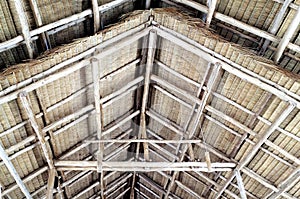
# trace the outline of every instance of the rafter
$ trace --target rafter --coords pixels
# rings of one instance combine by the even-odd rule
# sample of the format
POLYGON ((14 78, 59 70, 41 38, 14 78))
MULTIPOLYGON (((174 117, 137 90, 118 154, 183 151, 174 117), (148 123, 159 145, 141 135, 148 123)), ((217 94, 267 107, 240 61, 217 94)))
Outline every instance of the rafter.
POLYGON ((210 26, 211 20, 212 22, 213 14, 214 14, 217 2, 217 0, 208 0, 207 2, 208 10, 206 20, 206 28, 209 28, 210 26))

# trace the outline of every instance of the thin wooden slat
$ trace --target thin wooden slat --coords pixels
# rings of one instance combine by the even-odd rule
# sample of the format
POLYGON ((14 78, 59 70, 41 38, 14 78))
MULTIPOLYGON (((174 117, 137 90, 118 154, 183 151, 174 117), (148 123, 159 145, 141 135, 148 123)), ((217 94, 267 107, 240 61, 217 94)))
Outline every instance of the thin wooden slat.
MULTIPOLYGON (((12 175, 16 182, 19 187, 24 194, 27 199, 31 199, 32 198, 29 192, 24 183, 21 179, 15 168, 5 152, 5 151, 1 144, 0 145, 0 156, 1 158, 5 164, 11 175, 12 175)), ((4 192, 3 195, 5 195, 4 192)))

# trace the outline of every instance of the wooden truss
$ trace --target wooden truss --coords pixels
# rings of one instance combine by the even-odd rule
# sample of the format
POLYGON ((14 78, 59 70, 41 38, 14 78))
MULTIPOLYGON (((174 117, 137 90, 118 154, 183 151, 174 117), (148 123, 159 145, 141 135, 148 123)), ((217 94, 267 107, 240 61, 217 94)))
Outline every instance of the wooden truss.
MULTIPOLYGON (((191 172, 215 186, 217 190, 211 188, 211 191, 216 192, 216 199, 225 192, 235 198, 240 198, 226 188, 230 185, 236 186, 240 191, 242 199, 253 195, 245 190, 240 172, 253 178, 272 190, 271 198, 277 198, 281 195, 288 198, 292 198, 285 191, 299 179, 299 168, 292 165, 282 158, 263 148, 261 145, 265 144, 276 150, 285 157, 299 165, 300 161, 296 157, 266 139, 276 130, 299 141, 298 137, 285 130, 281 129, 280 125, 295 108, 300 109, 300 101, 294 94, 262 77, 217 54, 184 36, 164 27, 153 21, 148 22, 121 34, 85 52, 63 62, 49 69, 42 74, 38 74, 0 92, 0 105, 19 98, 28 116, 28 120, 4 132, 0 136, 6 135, 26 124, 30 123, 36 134, 31 136, 14 146, 5 150, 0 146, 1 163, 8 167, 17 184, 3 188, 2 195, 6 195, 10 192, 19 187, 27 198, 31 198, 35 193, 30 195, 24 183, 49 169, 49 180, 47 188, 47 198, 52 198, 52 195, 75 181, 96 171, 100 173, 101 177, 100 181, 93 184, 87 189, 77 194, 74 198, 79 198, 82 194, 95 187, 101 185, 101 198, 108 198, 117 189, 126 185, 126 180, 135 176, 137 172, 146 172, 155 171, 161 173, 169 179, 169 183, 164 187, 157 186, 148 178, 142 174, 138 176, 165 197, 179 198, 170 191, 175 183, 197 197, 202 198, 176 179, 178 172, 191 172), (217 121, 210 117, 206 112, 215 113, 230 123, 244 130, 250 135, 257 136, 255 132, 232 118, 209 106, 209 97, 213 96, 223 100, 250 114, 255 114, 214 91, 214 86, 219 80, 219 75, 225 71, 234 74, 284 101, 288 104, 285 111, 273 122, 258 117, 258 119, 269 126, 257 143, 247 139, 224 124, 217 121), (148 36, 148 50, 145 75, 138 77, 117 91, 107 96, 100 97, 99 91, 101 80, 99 73, 101 66, 100 59, 140 39, 148 36), (35 115, 30 106, 30 101, 27 97, 27 93, 89 65, 91 62, 93 70, 93 83, 55 105, 46 109, 45 112, 35 115), (154 58, 157 36, 173 42, 194 54, 207 60, 211 65, 211 74, 206 85, 194 81, 176 72, 154 58), (241 161, 237 162, 200 140, 195 140, 196 127, 203 116, 254 146, 252 151, 244 157, 241 161), (81 143, 74 149, 57 159, 53 158, 53 154, 48 145, 49 137, 44 134, 67 122, 71 122, 52 133, 56 135, 96 113, 97 126, 96 141, 91 139, 81 143), (150 82, 156 82, 154 88, 164 93, 183 105, 192 109, 193 116, 196 120, 191 132, 184 128, 175 125, 167 119, 147 107, 147 103, 149 92, 150 82), (294 168, 294 172, 278 188, 271 184, 265 179, 246 167, 258 150, 263 150, 282 162, 294 168), (141 82, 145 83, 141 110, 136 110, 120 119, 117 124, 107 128, 102 125, 102 109, 113 101, 121 98, 127 93, 138 88, 141 82), (37 124, 36 120, 55 108, 69 101, 76 96, 81 94, 90 88, 94 89, 95 104, 89 105, 80 110, 41 129, 37 124), (47 166, 40 168, 35 172, 26 177, 21 179, 12 165, 11 160, 17 156, 40 145, 47 162, 47 166), (205 92, 202 100, 182 89, 151 73, 153 63, 166 69, 175 76, 193 84, 205 92), (149 144, 158 144, 160 143, 171 145, 171 143, 184 144, 179 157, 167 151, 162 151, 174 158, 174 162, 149 162, 149 153, 157 153, 148 147, 149 144), (141 125, 137 139, 113 139, 105 140, 103 137, 137 116, 141 118, 140 123, 141 125), (147 133, 150 133, 145 124, 146 117, 150 117, 181 136, 183 140, 162 140, 157 136, 158 140, 147 139, 147 133), (129 144, 137 142, 143 144, 145 154, 143 158, 139 156, 133 161, 120 162, 110 161, 115 156, 128 149, 129 144), (95 142, 99 144, 97 156, 97 161, 90 160, 93 156, 81 161, 70 161, 64 160, 77 151, 95 142), (195 162, 193 158, 192 143, 202 148, 206 148, 208 152, 226 161, 221 163, 195 162), (57 171, 70 171, 72 170, 81 170, 81 172, 70 180, 61 184, 59 188, 54 187, 54 181, 57 171), (231 171, 231 175, 226 178, 222 176, 224 183, 218 184, 200 172, 231 171), (131 171, 136 173, 129 173, 112 182, 110 188, 104 188, 104 181, 113 173, 119 171, 131 171), (110 144, 119 143, 125 143, 124 147, 117 151, 113 151, 106 159, 102 153, 109 147, 104 145, 105 141, 110 144), (182 96, 186 96, 193 102, 193 106, 181 99, 182 96), (16 149, 20 149, 17 155, 8 156, 7 153, 16 149), (21 147, 37 139, 36 143, 22 149, 21 147), (163 174, 162 171, 173 171, 172 175, 163 174), (237 187, 232 181, 236 177, 238 183, 237 187), (191 158, 189 162, 183 161, 186 157, 191 158), (112 171, 105 175, 105 171, 112 171), (40 79, 34 83, 34 79, 40 79)), ((28 34, 32 36, 43 33, 51 29, 47 25, 29 32, 24 29, 22 37, 18 37, 7 42, 7 46, 0 45, 0 49, 16 44, 24 39, 26 46, 30 47, 28 34)), ((215 18, 228 22, 239 24, 245 28, 272 41, 277 41, 278 39, 265 32, 251 28, 244 24, 238 23, 227 18, 219 13, 215 13, 215 18)), ((215 1, 212 1, 210 9, 184 0, 175 2, 184 3, 208 14, 208 27, 210 22, 214 8, 215 1)), ((92 9, 80 14, 75 17, 54 23, 54 26, 71 21, 75 18, 88 16, 92 14, 92 9)), ((299 46, 281 40, 280 46, 290 48, 300 53, 299 46)), ((118 73, 123 72, 131 65, 140 63, 141 59, 137 60, 108 75, 113 76, 118 73)), ((107 9, 104 7, 94 5, 94 9, 107 9)), ((118 197, 121 197, 131 189, 127 189, 118 197)), ((133 129, 129 129, 124 135, 129 134, 133 129)), ((99 22, 99 17, 95 17, 95 23, 99 22)), ((95 26, 95 31, 101 28, 95 26)), ((283 53, 279 52, 277 58, 283 53)))

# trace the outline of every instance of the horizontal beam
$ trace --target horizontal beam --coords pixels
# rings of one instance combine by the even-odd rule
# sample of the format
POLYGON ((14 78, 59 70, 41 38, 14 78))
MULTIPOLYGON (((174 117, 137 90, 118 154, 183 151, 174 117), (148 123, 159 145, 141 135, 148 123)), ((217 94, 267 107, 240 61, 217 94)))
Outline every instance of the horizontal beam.
MULTIPOLYGON (((197 171, 208 172, 208 170, 206 162, 166 162, 130 162, 126 161, 122 162, 111 162, 104 161, 102 164, 103 171, 128 171, 126 172, 133 171, 145 172, 156 171, 197 171)), ((97 170, 97 161, 58 161, 60 160, 54 162, 58 170, 97 170)), ((212 163, 212 171, 231 171, 231 169, 237 165, 233 163, 212 163)))
POLYGON ((134 143, 141 142, 150 143, 167 144, 173 143, 177 144, 182 143, 188 144, 186 143, 201 143, 201 140, 160 140, 142 139, 124 139, 120 140, 114 139, 105 139, 101 140, 87 140, 84 142, 91 143, 134 143))

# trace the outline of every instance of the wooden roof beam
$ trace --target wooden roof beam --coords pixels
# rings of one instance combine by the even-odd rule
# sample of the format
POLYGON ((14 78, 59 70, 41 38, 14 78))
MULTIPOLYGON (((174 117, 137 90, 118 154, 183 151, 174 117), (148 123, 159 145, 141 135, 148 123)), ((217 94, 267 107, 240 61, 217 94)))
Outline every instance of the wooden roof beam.
MULTIPOLYGON (((236 168, 236 170, 240 170, 249 163, 258 151, 268 138, 274 131, 288 116, 294 109, 296 107, 292 104, 289 104, 288 106, 282 113, 274 122, 265 132, 261 137, 258 142, 254 145, 252 149, 239 163, 236 168)), ((233 171, 225 183, 220 189, 217 194, 215 198, 218 199, 222 194, 227 187, 233 179, 235 175, 233 171)))
POLYGON ((94 33, 98 32, 100 29, 100 15, 98 3, 98 0, 92 0, 92 9, 93 13, 94 25, 94 33))
POLYGON ((17 16, 19 20, 21 25, 22 35, 24 39, 27 49, 29 56, 30 59, 33 59, 35 53, 34 51, 34 47, 31 38, 30 29, 29 31, 29 26, 26 15, 21 2, 20 0, 14 0, 13 2, 15 6, 17 12, 17 16))
POLYGON ((39 126, 32 109, 29 101, 27 98, 27 93, 21 91, 20 95, 20 99, 23 106, 27 114, 30 121, 32 127, 37 136, 38 139, 41 145, 43 153, 46 159, 49 169, 49 183, 47 189, 47 197, 51 199, 53 197, 53 193, 54 179, 57 174, 53 161, 53 154, 51 150, 47 144, 47 142, 45 139, 44 134, 40 126, 39 126))
POLYGON ((284 51, 287 47, 290 42, 291 39, 293 35, 297 29, 300 22, 300 8, 299 6, 293 19, 285 33, 279 44, 277 48, 277 50, 274 56, 274 59, 275 63, 278 63, 284 51))
POLYGON ((240 193, 241 199, 247 199, 247 198, 243 182, 240 172, 237 170, 233 171, 235 172, 235 175, 239 189, 240 193))
MULTIPOLYGON (((102 103, 100 103, 100 97, 101 99, 100 92, 100 70, 102 69, 101 64, 98 59, 94 58, 91 59, 92 70, 94 89, 94 98, 96 114, 97 134, 97 138, 98 140, 102 140, 102 132, 104 128, 103 125, 102 107, 102 103)), ((97 159, 98 164, 97 165, 97 172, 98 172, 100 176, 100 180, 101 198, 105 199, 104 192, 105 187, 104 186, 104 175, 102 169, 102 165, 104 150, 104 143, 99 142, 98 146, 98 150, 97 159)), ((93 1, 93 7, 95 7, 94 2, 98 5, 96 0, 96 2, 93 1)), ((98 21, 94 21, 94 23, 101 23, 98 21)), ((99 16, 99 9, 98 11, 97 10, 99 16)), ((93 27, 97 28, 96 26, 93 27)))
MULTIPOLYGON (((17 184, 27 199, 31 199, 32 198, 29 192, 24 183, 20 177, 11 161, 9 159, 4 149, 0 143, 0 157, 3 161, 10 173, 15 180, 17 184)), ((2 195, 5 195, 3 192, 2 195)), ((2 187, 0 188, 1 190, 2 188, 2 187)))

